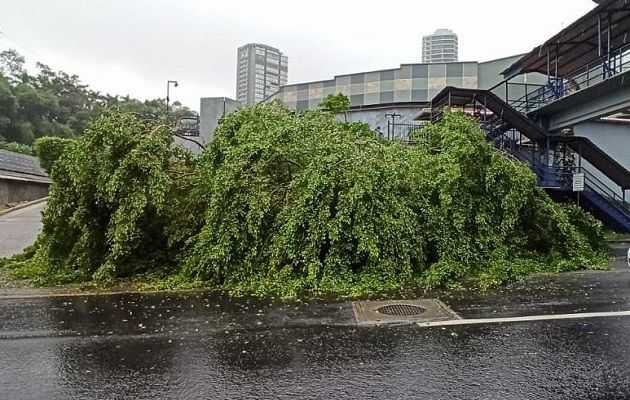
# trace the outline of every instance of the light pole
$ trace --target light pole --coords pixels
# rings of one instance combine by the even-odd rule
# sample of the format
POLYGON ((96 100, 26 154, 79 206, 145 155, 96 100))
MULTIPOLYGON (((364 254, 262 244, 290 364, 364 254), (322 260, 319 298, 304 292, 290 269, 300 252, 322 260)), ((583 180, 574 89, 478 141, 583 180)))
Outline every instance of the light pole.
POLYGON ((178 82, 173 80, 168 80, 167 83, 167 87, 166 106, 166 122, 168 126, 169 120, 169 98, 170 86, 172 83, 174 87, 177 87, 178 86, 178 82))
POLYGON ((398 117, 402 117, 402 115, 394 112, 394 113, 389 114, 385 114, 385 117, 388 118, 391 118, 391 124, 389 119, 388 120, 388 140, 392 140, 394 139, 395 131, 395 118, 398 117), (390 129, 390 125, 391 125, 391 130, 390 129))

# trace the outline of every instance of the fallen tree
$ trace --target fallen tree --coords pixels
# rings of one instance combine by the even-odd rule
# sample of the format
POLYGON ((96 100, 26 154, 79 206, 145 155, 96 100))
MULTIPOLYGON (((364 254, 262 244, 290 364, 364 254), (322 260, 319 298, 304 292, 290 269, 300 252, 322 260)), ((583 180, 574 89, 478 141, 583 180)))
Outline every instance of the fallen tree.
POLYGON ((366 124, 337 122, 327 111, 293 112, 275 103, 255 106, 232 113, 221 121, 212 143, 197 160, 174 148, 169 130, 128 115, 110 115, 99 120, 53 163, 51 199, 44 215, 44 228, 35 245, 33 256, 19 267, 41 277, 62 276, 67 280, 109 281, 148 273, 173 282, 219 286, 238 291, 292 294, 303 292, 359 294, 413 285, 435 287, 471 280, 487 287, 509 282, 535 272, 601 267, 606 260, 601 223, 575 207, 556 204, 536 185, 536 178, 528 167, 491 147, 476 123, 463 114, 447 113, 441 123, 423 128, 415 146, 379 140, 366 124))

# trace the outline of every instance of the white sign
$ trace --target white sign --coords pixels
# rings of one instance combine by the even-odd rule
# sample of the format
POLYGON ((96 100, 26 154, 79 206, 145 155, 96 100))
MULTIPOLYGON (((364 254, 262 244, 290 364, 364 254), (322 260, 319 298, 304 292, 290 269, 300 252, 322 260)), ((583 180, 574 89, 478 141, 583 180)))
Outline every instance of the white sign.
POLYGON ((573 176, 572 183, 573 187, 573 191, 575 192, 584 190, 584 173, 574 173, 573 176))

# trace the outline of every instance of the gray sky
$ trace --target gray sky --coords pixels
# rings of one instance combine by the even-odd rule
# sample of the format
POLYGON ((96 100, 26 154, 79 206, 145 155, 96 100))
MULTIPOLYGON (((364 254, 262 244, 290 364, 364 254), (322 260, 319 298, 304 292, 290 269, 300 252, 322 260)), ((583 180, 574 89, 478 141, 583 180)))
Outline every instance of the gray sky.
POLYGON ((449 28, 459 36, 459 61, 484 61, 529 51, 596 6, 591 0, 545 0, 509 1, 501 0, 382 1, 378 2, 329 0, 307 1, 247 0, 0 0, 0 45, 0 49, 17 48, 31 64, 39 60, 54 69, 76 74, 94 90, 144 99, 166 96, 166 80, 179 80, 180 86, 171 90, 171 101, 178 100, 194 109, 198 109, 200 97, 224 96, 235 98, 236 54, 238 46, 253 42, 267 44, 281 49, 289 58, 288 83, 330 79, 336 75, 397 67, 401 64, 421 62, 421 37, 439 28, 449 28))

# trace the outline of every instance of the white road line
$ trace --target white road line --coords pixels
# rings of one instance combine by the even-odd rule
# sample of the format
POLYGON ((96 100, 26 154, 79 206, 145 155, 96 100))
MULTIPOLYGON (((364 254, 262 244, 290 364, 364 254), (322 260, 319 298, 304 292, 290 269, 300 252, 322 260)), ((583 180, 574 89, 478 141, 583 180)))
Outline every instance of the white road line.
POLYGON ((561 320, 584 319, 592 318, 615 317, 630 316, 630 311, 614 311, 610 312, 597 312, 583 313, 561 314, 536 315, 532 316, 492 318, 472 319, 464 319, 424 322, 416 322, 418 326, 434 327, 435 326, 450 326, 463 325, 486 324, 507 323, 522 322, 545 321, 561 320))

